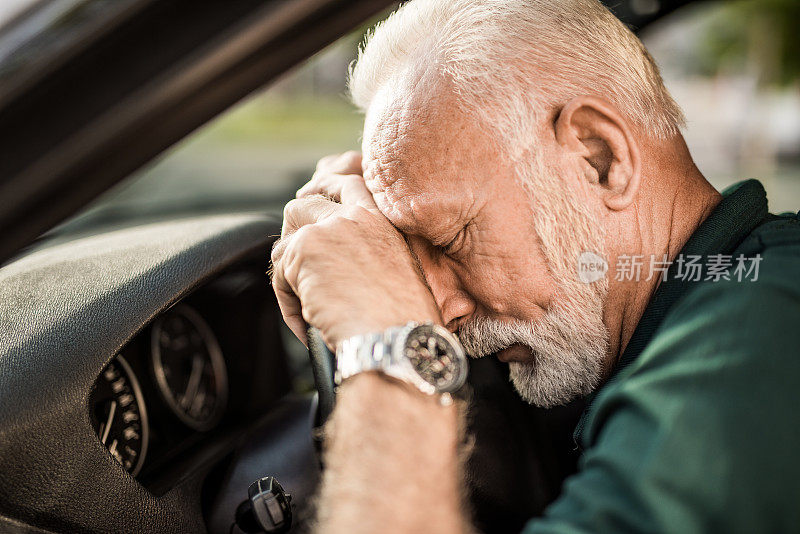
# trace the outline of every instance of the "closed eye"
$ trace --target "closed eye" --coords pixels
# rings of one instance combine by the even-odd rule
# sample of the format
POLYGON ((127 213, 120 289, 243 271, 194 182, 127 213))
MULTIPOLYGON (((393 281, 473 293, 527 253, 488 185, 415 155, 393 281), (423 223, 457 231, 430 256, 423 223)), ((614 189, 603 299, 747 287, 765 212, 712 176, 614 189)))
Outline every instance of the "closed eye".
POLYGON ((458 233, 451 241, 444 245, 439 247, 443 253, 450 256, 457 253, 463 246, 466 234, 467 226, 465 226, 458 233))

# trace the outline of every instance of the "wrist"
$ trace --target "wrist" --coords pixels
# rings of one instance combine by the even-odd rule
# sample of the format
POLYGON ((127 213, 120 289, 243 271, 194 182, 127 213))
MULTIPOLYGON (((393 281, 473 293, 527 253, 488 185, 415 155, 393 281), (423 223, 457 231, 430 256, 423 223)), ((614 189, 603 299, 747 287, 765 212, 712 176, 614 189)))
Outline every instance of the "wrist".
POLYGON ((387 436, 394 435, 396 439, 410 439, 423 429, 431 446, 442 447, 442 452, 458 449, 459 423, 460 413, 464 411, 463 402, 443 405, 436 396, 424 394, 412 385, 377 372, 364 372, 354 376, 342 383, 337 392, 337 405, 331 417, 331 424, 326 433, 332 456, 337 448, 350 448, 347 438, 357 429, 370 428, 387 436))
POLYGON ((389 409, 400 404, 411 410, 418 408, 425 409, 429 406, 443 408, 447 408, 449 404, 440 402, 437 396, 426 394, 407 382, 391 377, 376 371, 370 371, 357 374, 342 382, 337 391, 337 403, 342 399, 351 399, 340 402, 357 402, 363 405, 368 409, 372 407, 389 409))
MULTIPOLYGON (((376 518, 391 518, 394 532, 460 532, 464 528, 461 496, 463 487, 459 466, 464 457, 463 442, 463 405, 441 406, 435 399, 404 383, 375 372, 359 373, 341 385, 336 407, 326 427, 325 476, 320 496, 321 502, 325 503, 322 521, 327 531, 336 532, 344 518, 354 514, 361 532, 379 532, 387 529, 386 522, 372 522, 376 518), (437 508, 432 513, 420 504, 420 496, 431 492, 436 495, 437 508), (398 501, 420 513, 397 515, 398 501), (374 512, 366 516, 355 509, 355 503, 374 512), (341 490, 345 486, 349 497, 343 500, 341 490)), ((341 532, 353 532, 352 524, 348 523, 341 532)))

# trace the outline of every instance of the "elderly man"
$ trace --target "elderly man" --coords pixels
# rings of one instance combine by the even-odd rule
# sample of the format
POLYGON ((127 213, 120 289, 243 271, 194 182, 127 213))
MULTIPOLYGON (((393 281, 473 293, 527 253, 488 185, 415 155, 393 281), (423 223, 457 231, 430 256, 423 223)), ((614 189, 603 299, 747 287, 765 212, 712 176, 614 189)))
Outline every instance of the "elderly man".
POLYGON ((750 180, 720 196, 696 168, 680 133, 683 116, 665 88, 654 63, 638 39, 596 0, 411 0, 375 29, 350 73, 353 101, 365 111, 363 152, 322 159, 313 178, 286 207, 282 238, 273 251, 274 285, 286 322, 302 340, 308 324, 317 327, 330 347, 338 347, 340 389, 327 434, 326 469, 320 495, 320 532, 468 532, 473 527, 462 500, 463 404, 455 390, 463 381, 462 347, 474 358, 491 354, 507 363, 518 394, 532 404, 548 408, 588 394, 589 405, 575 433, 583 453, 579 470, 543 517, 530 521, 528 532, 800 532, 800 418, 795 409, 800 381, 800 223, 796 217, 768 215, 764 189, 750 180))

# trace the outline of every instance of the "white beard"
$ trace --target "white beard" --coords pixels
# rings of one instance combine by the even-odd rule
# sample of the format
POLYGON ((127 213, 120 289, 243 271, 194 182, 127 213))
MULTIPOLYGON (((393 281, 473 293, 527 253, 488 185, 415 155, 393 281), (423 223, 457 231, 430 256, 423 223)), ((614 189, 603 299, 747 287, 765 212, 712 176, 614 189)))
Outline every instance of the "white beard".
POLYGON ((517 343, 532 349, 532 362, 510 362, 510 379, 521 396, 529 403, 543 407, 559 405, 591 392, 604 377, 608 346, 608 332, 603 322, 603 306, 608 288, 608 280, 604 278, 591 284, 582 283, 577 277, 578 259, 582 252, 591 252, 602 256, 604 251, 602 229, 591 214, 565 189, 563 179, 538 156, 528 159, 529 166, 520 171, 521 177, 531 193, 533 229, 540 239, 543 251, 557 287, 551 306, 540 318, 532 322, 518 320, 502 321, 487 317, 477 317, 460 328, 459 336, 467 352, 474 358, 496 353, 517 343))
POLYGON ((459 337, 467 352, 474 357, 480 357, 498 352, 516 343, 530 348, 533 353, 533 362, 510 362, 510 378, 516 390, 526 401, 537 406, 548 407, 564 404, 577 397, 588 394, 597 386, 602 377, 607 344, 607 333, 600 314, 587 314, 576 321, 573 315, 562 309, 551 309, 535 322, 512 321, 502 322, 495 319, 480 317, 464 325, 459 332, 459 337))

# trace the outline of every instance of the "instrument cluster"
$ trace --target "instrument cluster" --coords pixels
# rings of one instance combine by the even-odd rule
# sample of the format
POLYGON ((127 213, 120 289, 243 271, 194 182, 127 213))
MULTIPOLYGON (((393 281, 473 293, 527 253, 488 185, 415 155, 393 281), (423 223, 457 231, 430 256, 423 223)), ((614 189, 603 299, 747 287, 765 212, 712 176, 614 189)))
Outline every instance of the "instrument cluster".
POLYGON ((101 373, 90 396, 90 417, 98 437, 117 461, 135 477, 140 471, 146 460, 151 432, 147 406, 165 408, 173 418, 189 430, 204 432, 212 430, 220 421, 226 409, 229 388, 226 362, 215 334, 199 312, 187 304, 181 304, 172 308, 157 318, 146 333, 150 340, 148 357, 138 356, 136 370, 122 353, 116 355, 101 373), (152 393, 153 389, 157 394, 157 399, 152 393), (144 382, 150 387, 141 387, 144 382))
POLYGON ((166 491, 190 472, 201 468, 237 441, 253 424, 270 411, 278 400, 296 389, 295 371, 286 352, 280 313, 265 275, 262 258, 252 258, 235 265, 158 315, 130 339, 100 372, 88 396, 88 415, 94 433, 116 462, 156 495, 166 491))

